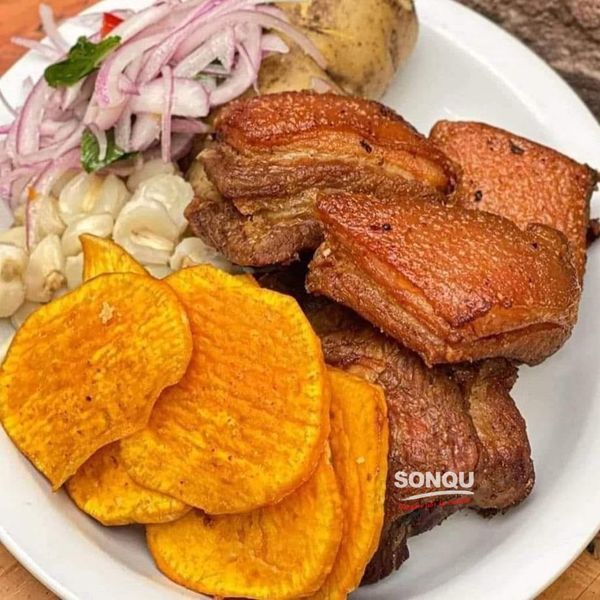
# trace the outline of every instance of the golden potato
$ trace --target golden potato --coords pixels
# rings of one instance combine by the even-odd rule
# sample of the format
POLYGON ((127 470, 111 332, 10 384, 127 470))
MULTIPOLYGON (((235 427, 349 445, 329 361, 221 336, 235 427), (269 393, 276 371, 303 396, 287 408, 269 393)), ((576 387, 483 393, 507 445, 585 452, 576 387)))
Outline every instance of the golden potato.
MULTIPOLYGON (((282 3, 278 6, 289 15, 292 23, 302 28, 323 54, 328 64, 326 71, 327 76, 348 94, 377 99, 382 96, 397 70, 410 54, 415 46, 418 30, 417 16, 412 0, 307 0, 300 3, 282 3)), ((289 72, 282 68, 280 78, 295 85, 284 89, 303 89, 297 87, 306 69, 305 61, 289 61, 289 72)), ((277 89, 270 89, 266 91, 284 91, 279 83, 277 89)), ((283 67, 288 61, 285 56, 280 59, 283 67)))
POLYGON ((290 43, 290 52, 286 54, 275 54, 266 58, 261 66, 258 87, 262 95, 289 91, 298 91, 318 89, 319 82, 322 86, 329 86, 329 91, 342 94, 343 91, 317 63, 297 46, 290 43))

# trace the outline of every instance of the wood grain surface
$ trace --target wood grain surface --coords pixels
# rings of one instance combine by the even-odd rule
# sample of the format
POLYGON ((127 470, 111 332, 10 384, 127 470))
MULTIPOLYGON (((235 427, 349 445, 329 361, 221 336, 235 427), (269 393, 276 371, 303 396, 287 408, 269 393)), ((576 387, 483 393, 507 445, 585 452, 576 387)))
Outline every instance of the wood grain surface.
MULTIPOLYGON (((460 0, 484 13, 518 35, 554 64, 578 90, 584 99, 588 100, 596 115, 600 117, 600 0, 460 0)), ((20 48, 11 45, 9 39, 14 35, 41 37, 37 8, 39 0, 0 0, 0 73, 4 72, 23 52, 20 48)), ((562 576, 538 600, 600 600, 600 550, 596 558, 593 543, 562 576)), ((0 600, 49 600, 56 597, 38 582, 0 545, 0 600)), ((90 0, 50 0, 60 19, 77 13, 94 2, 90 0)))

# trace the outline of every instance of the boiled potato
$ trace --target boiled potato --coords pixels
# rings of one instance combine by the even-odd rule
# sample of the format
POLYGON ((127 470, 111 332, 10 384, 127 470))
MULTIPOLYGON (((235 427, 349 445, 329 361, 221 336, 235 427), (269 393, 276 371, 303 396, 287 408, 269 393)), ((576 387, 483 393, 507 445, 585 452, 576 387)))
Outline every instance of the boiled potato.
POLYGON ((269 84, 260 89, 263 93, 293 89, 304 89, 312 87, 305 82, 313 77, 333 82, 348 94, 377 99, 383 95, 398 68, 406 59, 413 49, 417 39, 418 23, 413 0, 306 0, 299 3, 282 3, 277 5, 289 15, 292 23, 301 28, 323 53, 328 64, 325 74, 307 57, 297 57, 301 52, 296 51, 290 56, 278 57, 280 62, 270 63, 269 84))
POLYGON ((261 94, 276 93, 288 91, 297 91, 318 89, 319 82, 322 86, 324 91, 330 91, 334 93, 344 93, 329 76, 314 60, 293 43, 289 42, 290 50, 288 54, 275 54, 268 57, 262 62, 259 78, 259 89, 261 94))

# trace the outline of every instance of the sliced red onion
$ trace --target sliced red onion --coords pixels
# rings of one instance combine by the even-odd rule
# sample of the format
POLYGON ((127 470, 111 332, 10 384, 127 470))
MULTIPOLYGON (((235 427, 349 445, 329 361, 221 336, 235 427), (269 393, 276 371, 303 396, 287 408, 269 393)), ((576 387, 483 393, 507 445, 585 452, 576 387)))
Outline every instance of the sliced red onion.
POLYGON ((231 73, 231 69, 227 69, 219 64, 210 64, 205 67, 202 71, 201 75, 199 75, 199 79, 205 84, 207 79, 214 81, 216 77, 208 77, 210 76, 214 76, 222 78, 226 78, 231 73))
MULTIPOLYGON (((172 113, 175 116, 197 118, 207 116, 210 108, 206 91, 201 82, 188 79, 174 78, 174 85, 172 113)), ((140 87, 140 95, 130 98, 130 107, 134 113, 150 113, 161 114, 164 104, 164 81, 160 78, 140 87)))
POLYGON ((194 135, 184 134, 174 134, 173 137, 171 147, 171 161, 177 161, 187 156, 192 148, 194 137, 194 135))
POLYGON ((258 25, 265 29, 272 29, 283 33, 295 43, 322 68, 326 67, 326 62, 323 56, 313 43, 293 26, 284 20, 267 13, 249 10, 239 10, 224 15, 204 26, 200 27, 181 44, 174 56, 174 60, 180 60, 186 56, 213 34, 223 28, 241 23, 254 24, 258 25))
POLYGON ((159 22, 170 13, 171 7, 166 4, 152 6, 144 10, 129 17, 111 31, 111 36, 119 36, 122 42, 126 42, 145 29, 154 24, 159 22))
POLYGON ((263 34, 261 41, 261 47, 263 52, 270 52, 282 54, 286 54, 289 53, 289 47, 283 40, 280 36, 273 34, 263 34))
POLYGON ((110 175, 114 175, 121 178, 126 179, 135 172, 135 165, 130 161, 121 161, 118 163, 114 163, 105 168, 100 172, 103 174, 110 175))
POLYGON ((18 155, 16 148, 17 144, 16 143, 17 135, 19 120, 19 113, 17 113, 17 117, 14 122, 9 132, 4 144, 7 155, 14 161, 18 155))
POLYGON ((98 157, 101 161, 105 159, 107 155, 108 149, 108 142, 106 132, 97 127, 94 123, 89 126, 90 130, 95 137, 97 141, 98 145, 98 157))
POLYGON ((173 105, 174 103, 174 83, 173 72, 170 67, 166 66, 162 68, 162 75, 164 91, 164 104, 162 112, 161 137, 162 160, 166 162, 171 161, 171 137, 172 133, 171 126, 173 105))
POLYGON ((110 129, 115 126, 127 106, 126 100, 119 105, 113 107, 103 108, 98 107, 98 109, 92 122, 101 129, 106 130, 110 129))
POLYGON ((256 73, 255 82, 257 78, 262 59, 262 50, 261 46, 262 28, 256 25, 246 25, 244 28, 244 37, 240 39, 240 50, 247 52, 250 61, 256 73))
POLYGON ((74 85, 70 87, 66 88, 61 105, 61 109, 64 111, 69 110, 77 101, 81 95, 81 91, 86 80, 82 80, 74 85))
POLYGON ((20 156, 16 163, 25 166, 31 166, 43 162, 58 159, 68 152, 79 147, 82 135, 85 128, 84 124, 80 123, 73 133, 66 138, 65 140, 47 147, 33 154, 20 156))
POLYGON ((61 57, 62 53, 56 49, 41 42, 34 40, 32 40, 18 36, 14 36, 10 40, 12 44, 35 51, 49 60, 55 61, 61 57))
POLYGON ((160 120, 156 114, 138 114, 132 130, 131 143, 131 151, 145 151, 157 140, 160 134, 160 120))
POLYGON ((14 223, 14 218, 11 207, 8 203, 4 201, 0 201, 0 231, 5 231, 11 228, 14 223))
POLYGON ((120 80, 119 87, 120 91, 127 95, 139 95, 139 89, 135 82, 130 79, 126 74, 122 74, 120 80))
POLYGON ((203 134, 210 132, 210 127, 201 121, 189 119, 180 119, 174 118, 172 120, 171 129, 173 133, 203 134))
POLYGON ((13 183, 12 190, 12 194, 11 205, 13 208, 13 210, 23 204, 27 199, 30 188, 32 177, 25 176, 18 179, 13 183))
POLYGON ((162 67, 169 62, 183 41, 189 37, 198 26, 200 21, 204 16, 207 10, 204 4, 199 7, 199 8, 187 15, 179 25, 178 29, 173 32, 159 45, 151 52, 142 69, 139 76, 139 80, 144 83, 153 80, 161 71, 162 67))
POLYGON ((214 91, 210 95, 210 102, 212 106, 218 106, 226 103, 239 96, 243 93, 253 84, 256 79, 257 73, 249 57, 247 52, 240 52, 237 63, 230 77, 214 91))
MULTIPOLYGON (((108 149, 107 132, 114 127, 116 145, 126 151, 139 151, 146 158, 155 156, 166 161, 179 159, 190 150, 194 135, 208 132, 208 126, 197 119, 207 116, 211 108, 237 97, 256 84, 262 59, 269 52, 289 52, 288 46, 277 34, 264 32, 270 30, 282 32, 322 65, 324 60, 312 43, 291 26, 285 13, 271 5, 275 0, 157 0, 153 6, 138 13, 123 12, 124 21, 113 30, 112 35, 121 37, 122 43, 103 63, 99 69, 74 86, 51 90, 42 78, 28 94, 25 105, 16 112, 0 94, 0 100, 14 116, 13 125, 0 127, 0 135, 7 136, 0 144, 0 195, 15 205, 33 188, 38 193, 47 193, 55 181, 65 170, 80 169, 80 142, 85 127, 90 127, 98 141, 100 157, 106 156, 108 149)), ((40 11, 52 46, 38 42, 24 41, 28 47, 34 47, 56 60, 68 49, 47 6, 40 11)), ((135 167, 130 162, 111 165, 111 170, 129 172, 135 167)), ((97 31, 88 38, 98 42, 103 36, 97 31)))
POLYGON ((40 131, 41 135, 51 138, 58 141, 67 137, 78 127, 79 123, 77 119, 71 119, 67 121, 58 121, 47 119, 41 124, 40 131))
POLYGON ((194 77, 199 73, 206 70, 209 65, 215 60, 219 60, 227 74, 231 69, 235 58, 235 37, 233 27, 227 27, 223 32, 212 37, 183 60, 175 67, 174 73, 176 77, 194 77))
POLYGON ((59 31, 55 21, 53 11, 51 7, 45 4, 40 4, 39 13, 43 29, 46 34, 55 47, 61 54, 67 52, 70 46, 69 45, 59 31))
MULTIPOLYGON (((177 133, 172 136, 171 153, 171 161, 176 161, 181 159, 188 155, 193 146, 194 134, 183 134, 177 133)), ((160 148, 155 147, 144 152, 144 162, 157 159, 161 159, 162 153, 160 148)))
POLYGON ((139 74, 143 65, 143 55, 140 55, 129 64, 125 69, 124 73, 129 79, 131 81, 136 84, 138 80, 139 74))
MULTIPOLYGON (((277 18, 289 23, 290 21, 289 16, 284 11, 279 8, 275 6, 269 5, 262 5, 255 7, 257 11, 272 15, 277 18)), ((297 3, 297 0, 293 0, 293 1, 289 3, 297 3)))
POLYGON ((132 117, 131 109, 127 107, 122 114, 115 126, 115 144, 125 152, 130 152, 131 150, 132 117))
POLYGON ((19 181, 29 182, 39 169, 29 167, 27 168, 22 168, 14 169, 8 174, 4 173, 0 183, 0 198, 5 201, 9 202, 12 208, 16 207, 17 202, 20 192, 17 188, 19 181))
POLYGON ((80 158, 80 150, 77 148, 67 153, 60 158, 50 163, 40 174, 32 184, 31 186, 34 191, 33 199, 28 200, 26 218, 26 225, 28 232, 35 226, 35 206, 36 202, 35 198, 39 195, 44 196, 49 194, 55 182, 67 171, 73 169, 77 169, 81 167, 80 158))
POLYGON ((316 92, 321 94, 330 92, 334 89, 331 84, 325 80, 319 77, 312 77, 311 80, 312 89, 316 92))
POLYGON ((40 126, 43 119, 46 107, 46 103, 50 95, 51 89, 44 78, 41 78, 35 86, 25 103, 18 118, 17 145, 17 151, 22 154, 26 154, 35 152, 39 149, 40 131, 40 126))
POLYGON ((135 41, 132 41, 122 46, 115 51, 109 57, 102 65, 98 74, 95 90, 95 96, 100 107, 110 107, 120 104, 125 99, 119 88, 120 75, 128 65, 145 52, 155 46, 163 40, 165 34, 158 34, 135 41))

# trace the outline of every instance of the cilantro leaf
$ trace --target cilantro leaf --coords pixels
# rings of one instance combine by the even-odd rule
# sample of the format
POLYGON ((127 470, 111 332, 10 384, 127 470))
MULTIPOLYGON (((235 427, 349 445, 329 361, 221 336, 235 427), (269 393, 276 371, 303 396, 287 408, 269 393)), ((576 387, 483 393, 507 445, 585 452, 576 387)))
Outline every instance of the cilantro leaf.
POLYGON ((91 173, 102 169, 119 160, 126 160, 134 157, 138 153, 127 153, 116 145, 114 130, 110 130, 106 132, 107 138, 107 151, 105 157, 100 158, 100 150, 97 138, 88 128, 83 133, 81 141, 81 163, 86 172, 91 173))
POLYGON ((87 38, 82 36, 70 50, 66 59, 50 66, 45 71, 45 78, 49 85, 53 87, 66 87, 74 85, 95 70, 106 56, 111 52, 119 45, 121 40, 119 36, 108 37, 97 43, 90 42, 87 38))

